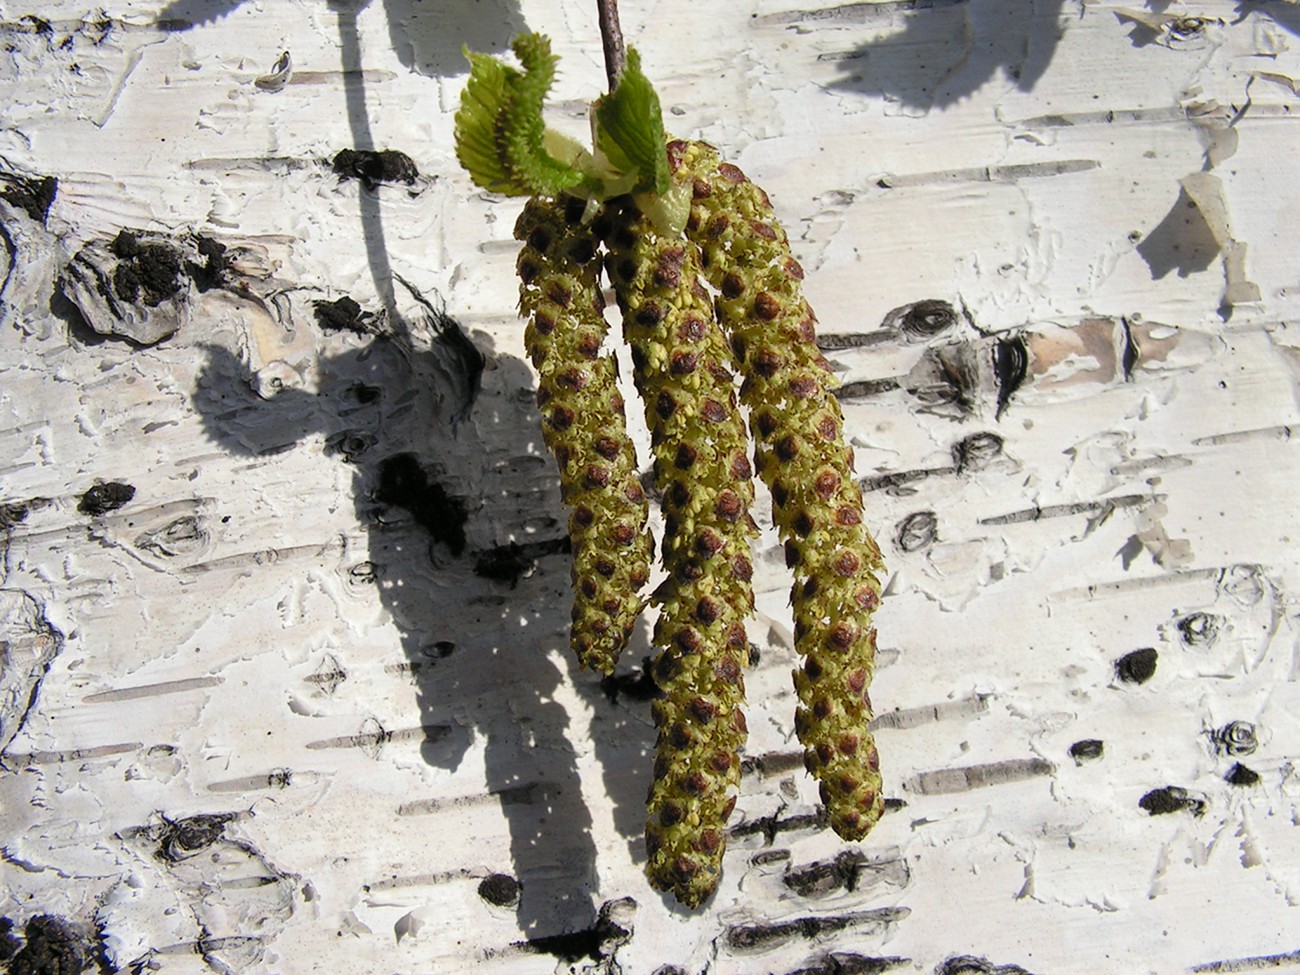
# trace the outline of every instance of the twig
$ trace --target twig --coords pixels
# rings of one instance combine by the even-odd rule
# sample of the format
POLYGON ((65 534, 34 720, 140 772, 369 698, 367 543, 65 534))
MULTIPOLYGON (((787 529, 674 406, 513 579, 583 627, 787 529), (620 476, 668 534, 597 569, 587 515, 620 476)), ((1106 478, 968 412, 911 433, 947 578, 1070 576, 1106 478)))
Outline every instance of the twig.
POLYGON ((624 70, 626 63, 626 54, 618 14, 617 0, 596 0, 608 82, 611 92, 615 88, 624 70))

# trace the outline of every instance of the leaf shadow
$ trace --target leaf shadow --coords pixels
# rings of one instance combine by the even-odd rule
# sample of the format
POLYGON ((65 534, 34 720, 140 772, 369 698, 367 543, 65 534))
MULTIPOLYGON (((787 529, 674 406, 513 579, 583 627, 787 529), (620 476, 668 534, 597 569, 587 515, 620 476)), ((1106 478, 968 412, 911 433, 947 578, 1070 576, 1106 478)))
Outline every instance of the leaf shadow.
POLYGON ((1292 33, 1300 35, 1300 6, 1275 0, 1238 0, 1237 9, 1239 21, 1255 13, 1269 17, 1281 26, 1292 33))
POLYGON ((843 60, 844 75, 830 84, 833 89, 897 101, 913 110, 924 111, 951 106, 1000 76, 1021 91, 1030 91, 1048 68, 1063 31, 1061 20, 1064 0, 959 0, 912 11, 904 15, 903 30, 862 44, 843 60))
MULTIPOLYGON (((401 63, 421 75, 436 77, 466 73, 467 67, 461 48, 487 52, 505 52, 514 35, 528 31, 518 0, 381 0, 388 26, 391 45, 401 63)), ((240 8, 248 0, 172 0, 156 16, 155 23, 172 31, 185 31, 220 20, 240 8)), ((353 20, 376 0, 321 0, 343 20, 353 20)))

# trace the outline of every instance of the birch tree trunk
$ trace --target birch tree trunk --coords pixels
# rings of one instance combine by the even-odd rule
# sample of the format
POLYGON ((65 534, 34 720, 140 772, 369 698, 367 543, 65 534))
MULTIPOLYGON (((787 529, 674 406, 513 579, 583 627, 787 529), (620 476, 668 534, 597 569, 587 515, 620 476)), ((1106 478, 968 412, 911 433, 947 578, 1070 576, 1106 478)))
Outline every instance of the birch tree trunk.
POLYGON ((1299 4, 1053 0, 692 0, 623 0, 622 28, 658 86, 672 133, 711 142, 767 189, 804 265, 888 574, 874 702, 889 811, 864 842, 846 845, 824 828, 794 733, 789 581, 769 518, 757 545, 745 771, 719 894, 691 913, 647 886, 642 828, 653 734, 641 661, 650 654, 648 621, 613 681, 579 671, 567 651, 569 557, 554 465, 542 445, 516 308, 512 226, 520 204, 477 191, 454 162, 451 119, 466 70, 460 47, 500 53, 520 30, 547 32, 563 59, 553 121, 585 139, 584 107, 606 84, 594 5, 586 0, 124 0, 3 3, 0 141, 0 804, 0 971, 243 972, 973 973, 1226 972, 1300 967, 1300 687, 1297 683, 1297 426, 1299 4))

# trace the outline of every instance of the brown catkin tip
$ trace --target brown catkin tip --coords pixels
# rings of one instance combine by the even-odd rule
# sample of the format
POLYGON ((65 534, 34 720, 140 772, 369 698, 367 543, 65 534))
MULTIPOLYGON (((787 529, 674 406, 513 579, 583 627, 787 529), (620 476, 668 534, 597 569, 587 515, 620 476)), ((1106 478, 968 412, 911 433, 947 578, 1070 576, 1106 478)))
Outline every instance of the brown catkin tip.
POLYGON ((730 353, 701 280, 698 247, 678 235, 663 235, 626 199, 614 208, 606 262, 623 315, 624 333, 633 350, 636 383, 644 401, 652 439, 657 480, 664 497, 665 531, 662 560, 668 577, 656 596, 662 607, 654 638, 661 651, 653 670, 662 692, 653 712, 658 731, 654 779, 648 795, 647 874, 654 887, 672 892, 683 905, 695 908, 716 890, 724 851, 727 822, 735 803, 740 773, 739 752, 745 740, 742 668, 748 656, 744 622, 752 610, 750 542, 756 530, 748 513, 754 496, 746 459, 744 477, 736 477, 737 458, 745 459, 748 441, 729 369, 730 353))
POLYGON ((773 514, 796 578, 792 592, 797 648, 805 663, 794 675, 799 702, 795 721, 809 771, 817 777, 833 829, 845 839, 860 839, 884 811, 878 757, 868 725, 873 715, 868 693, 875 657, 875 633, 870 619, 880 597, 881 552, 864 525, 862 493, 853 475, 851 450, 842 442, 842 416, 826 362, 815 345, 814 316, 801 291, 802 271, 765 193, 703 142, 673 144, 674 178, 693 186, 693 202, 686 233, 701 249, 708 282, 719 292, 715 306, 744 376, 741 398, 751 411, 757 467, 774 498, 773 514))
POLYGON ((600 268, 592 232, 575 217, 583 211, 569 199, 533 198, 526 204, 515 227, 515 237, 524 243, 518 258, 521 312, 530 318, 525 333, 526 348, 539 374, 538 395, 544 440, 559 462, 562 495, 569 507, 574 597, 571 643, 583 666, 611 674, 645 602, 639 594, 649 577, 652 540, 646 527, 648 506, 637 479, 635 452, 627 433, 622 400, 616 386, 616 359, 600 351, 607 331, 599 282, 600 268))

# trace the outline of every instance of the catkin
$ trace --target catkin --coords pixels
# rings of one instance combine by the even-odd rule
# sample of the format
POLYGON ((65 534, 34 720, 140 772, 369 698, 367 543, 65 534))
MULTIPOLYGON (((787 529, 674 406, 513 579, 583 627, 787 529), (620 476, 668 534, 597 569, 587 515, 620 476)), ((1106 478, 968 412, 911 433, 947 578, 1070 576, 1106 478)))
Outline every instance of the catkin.
POLYGON ((646 525, 649 506, 637 476, 634 448, 626 431, 623 399, 616 388, 617 364, 613 354, 601 352, 608 328, 602 312, 604 302, 599 284, 600 262, 590 227, 582 225, 584 202, 575 198, 533 198, 527 202, 515 227, 515 237, 524 243, 517 261, 521 312, 530 318, 524 334, 527 351, 539 373, 538 404, 542 412, 544 440, 558 461, 563 497, 570 508, 569 524, 573 561, 572 645, 582 664, 607 674, 611 673, 645 602, 639 592, 648 580, 652 541, 646 525))
POLYGON ((656 479, 664 499, 663 563, 668 575, 655 597, 662 604, 654 641, 661 651, 652 671, 663 693, 654 705, 657 740, 653 782, 648 796, 647 873, 654 887, 672 891, 681 903, 695 908, 715 890, 740 774, 739 751, 745 740, 743 669, 749 650, 744 623, 753 606, 750 540, 758 531, 749 513, 753 497, 752 469, 747 453, 748 438, 736 402, 728 346, 716 322, 710 297, 701 279, 698 249, 681 235, 661 235, 626 197, 616 205, 606 236, 608 272, 617 296, 652 439, 656 479))
POLYGON ((749 408, 757 468, 773 495, 773 516, 785 545, 786 561, 795 574, 792 596, 796 646, 805 663, 793 674, 799 701, 795 722, 808 770, 817 777, 832 828, 844 839, 861 839, 879 818, 884 809, 877 751, 867 727, 873 715, 868 693, 875 657, 875 632, 870 618, 880 599, 881 553, 864 526, 862 493, 853 475, 852 449, 842 439, 842 417, 828 364, 815 345, 815 316, 801 293, 802 272, 765 192, 705 143, 672 142, 668 152, 675 179, 691 181, 694 195, 686 235, 701 248, 706 278, 717 291, 717 317, 730 336, 737 365, 744 377, 740 399, 749 408))

